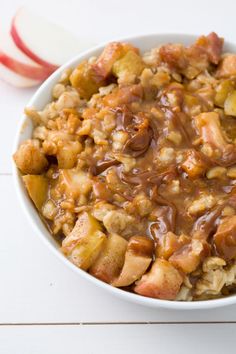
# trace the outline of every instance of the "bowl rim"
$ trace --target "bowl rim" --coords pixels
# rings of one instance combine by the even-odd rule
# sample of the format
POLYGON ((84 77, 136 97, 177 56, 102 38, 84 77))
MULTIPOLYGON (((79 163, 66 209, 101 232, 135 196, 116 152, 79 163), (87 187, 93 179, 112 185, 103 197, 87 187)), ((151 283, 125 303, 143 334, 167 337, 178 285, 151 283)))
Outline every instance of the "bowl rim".
MULTIPOLYGON (((28 220, 36 234, 55 255, 68 267, 81 276, 99 287, 124 300, 141 305, 153 308, 162 308, 176 310, 198 310, 211 309, 231 305, 236 303, 236 294, 230 296, 217 299, 197 301, 173 301, 150 298, 116 288, 96 278, 85 271, 77 267, 71 262, 47 239, 42 231, 38 228, 33 216, 32 211, 34 207, 33 205, 29 208, 25 201, 24 194, 24 190, 21 183, 21 176, 12 158, 11 161, 13 177, 13 181, 17 196, 21 206, 28 220)), ((87 50, 82 52, 75 56, 60 67, 49 77, 39 87, 28 102, 27 106, 32 106, 43 93, 45 89, 49 86, 53 80, 60 77, 60 75, 66 68, 75 66, 81 61, 92 56, 97 51, 102 51, 106 44, 113 41, 122 41, 126 42, 139 41, 143 41, 147 39, 153 38, 165 43, 165 39, 173 37, 173 42, 179 41, 180 43, 184 40, 194 40, 200 35, 196 34, 174 33, 163 32, 163 33, 138 34, 131 36, 119 38, 115 38, 114 40, 105 41, 87 50)), ((20 120, 19 120, 13 145, 12 155, 16 151, 19 145, 22 127, 26 119, 25 113, 22 113, 20 120)), ((225 41, 226 45, 231 47, 236 46, 233 42, 225 41)))

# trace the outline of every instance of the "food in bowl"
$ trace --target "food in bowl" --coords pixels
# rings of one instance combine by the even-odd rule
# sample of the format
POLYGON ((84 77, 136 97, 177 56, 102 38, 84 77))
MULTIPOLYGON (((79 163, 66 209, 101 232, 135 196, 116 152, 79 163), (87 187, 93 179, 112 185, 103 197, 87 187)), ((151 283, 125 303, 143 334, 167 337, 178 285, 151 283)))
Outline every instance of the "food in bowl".
POLYGON ((30 107, 25 110, 34 123, 32 138, 23 142, 15 153, 14 158, 29 195, 52 234, 58 241, 65 256, 78 267, 107 283, 144 296, 162 299, 184 301, 212 299, 233 294, 236 289, 236 144, 236 54, 222 55, 223 40, 213 33, 202 36, 188 48, 178 44, 165 44, 141 55, 138 49, 129 43, 109 43, 98 58, 93 57, 80 63, 76 68, 66 70, 52 91, 52 100, 40 112, 30 107))

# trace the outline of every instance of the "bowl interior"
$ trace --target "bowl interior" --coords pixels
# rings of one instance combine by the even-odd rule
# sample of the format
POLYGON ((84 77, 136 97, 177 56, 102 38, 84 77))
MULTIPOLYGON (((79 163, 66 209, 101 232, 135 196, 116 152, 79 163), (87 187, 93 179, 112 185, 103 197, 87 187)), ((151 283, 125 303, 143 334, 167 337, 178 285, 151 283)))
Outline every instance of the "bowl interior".
MULTIPOLYGON (((220 299, 194 302, 182 302, 161 300, 148 298, 122 290, 113 287, 97 279, 75 266, 64 257, 59 250, 59 246, 50 233, 42 221, 28 196, 23 184, 20 174, 13 163, 13 173, 16 190, 22 206, 35 231, 40 237, 51 249, 56 255, 72 269, 91 281, 100 286, 123 298, 144 305, 155 307, 161 307, 177 309, 200 309, 217 307, 236 303, 236 295, 220 299)), ((77 56, 64 65, 51 75, 40 87, 29 102, 27 106, 34 107, 38 110, 42 109, 51 99, 51 92, 53 87, 59 79, 62 72, 69 67, 73 68, 83 60, 92 56, 96 56, 100 54, 105 45, 104 44, 87 51, 77 56)), ((121 39, 117 41, 130 42, 144 52, 165 43, 182 43, 189 46, 198 36, 181 34, 152 34, 121 39)), ((20 143, 25 140, 31 138, 33 126, 31 120, 23 114, 20 120, 13 151, 15 152, 20 143)), ((228 42, 224 44, 224 51, 236 52, 236 45, 228 42)))

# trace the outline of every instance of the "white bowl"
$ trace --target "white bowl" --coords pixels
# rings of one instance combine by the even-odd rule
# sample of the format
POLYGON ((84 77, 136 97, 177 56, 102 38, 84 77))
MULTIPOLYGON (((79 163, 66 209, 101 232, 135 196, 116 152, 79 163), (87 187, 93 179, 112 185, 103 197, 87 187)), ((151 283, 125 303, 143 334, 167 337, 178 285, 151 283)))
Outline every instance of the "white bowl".
MULTIPOLYGON (((60 260, 68 267, 81 276, 92 282, 98 286, 121 298, 132 302, 151 307, 181 310, 206 309, 224 306, 236 303, 236 295, 219 299, 194 302, 185 302, 169 301, 150 298, 127 292, 123 290, 116 288, 97 279, 86 272, 80 269, 73 264, 60 252, 59 247, 43 223, 31 202, 23 185, 21 177, 15 165, 13 163, 13 174, 15 187, 22 206, 26 214, 36 233, 60 260)), ((92 56, 96 56, 101 53, 105 45, 103 44, 80 54, 68 62, 51 75, 41 86, 34 95, 27 106, 33 106, 40 110, 51 100, 51 91, 56 82, 58 81, 61 74, 66 68, 71 67, 73 68, 83 60, 92 56)), ((152 34, 120 39, 117 40, 130 42, 139 48, 144 51, 154 48, 162 44, 170 42, 177 43, 182 43, 186 45, 190 44, 198 37, 194 35, 176 34, 152 34)), ((31 137, 33 127, 30 119, 23 115, 20 122, 14 147, 14 153, 22 141, 31 137)), ((229 51, 236 52, 236 45, 228 42, 224 45, 224 51, 229 51)))

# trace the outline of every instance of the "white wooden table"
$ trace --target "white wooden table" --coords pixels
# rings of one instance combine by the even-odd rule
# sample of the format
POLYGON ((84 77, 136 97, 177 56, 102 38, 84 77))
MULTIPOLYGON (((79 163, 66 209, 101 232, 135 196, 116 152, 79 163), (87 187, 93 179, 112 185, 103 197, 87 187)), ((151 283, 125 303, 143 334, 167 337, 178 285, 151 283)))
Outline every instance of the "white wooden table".
MULTIPOLYGON (((0 117, 1 121, 0 138, 0 214, 1 218, 0 247, 0 354, 32 354, 53 353, 57 354, 92 353, 181 353, 223 353, 227 350, 235 354, 236 338, 236 305, 220 309, 206 311, 182 312, 150 309, 122 301, 89 283, 64 266, 41 242, 32 230, 21 210, 13 187, 11 173, 11 150, 18 120, 23 108, 35 89, 25 90, 15 89, 0 81, 0 117)), ((187 1, 155 1, 89 0, 85 1, 73 0, 43 0, 30 1, 30 5, 50 18, 78 34, 82 34, 88 38, 88 43, 95 43, 121 36, 152 32, 174 32, 207 33, 213 30, 232 41, 236 41, 235 22, 236 2, 232 0, 216 1, 199 0, 195 2, 187 1)), ((0 0, 0 27, 6 27, 15 11, 21 4, 20 0, 0 0)))

